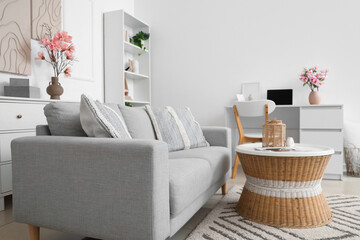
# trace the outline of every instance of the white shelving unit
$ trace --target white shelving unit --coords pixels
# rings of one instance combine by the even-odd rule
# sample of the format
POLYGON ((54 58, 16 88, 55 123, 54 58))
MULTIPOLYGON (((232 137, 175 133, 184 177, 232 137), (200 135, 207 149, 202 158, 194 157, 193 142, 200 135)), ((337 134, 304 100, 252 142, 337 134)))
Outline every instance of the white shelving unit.
POLYGON ((125 41, 125 31, 127 31, 130 37, 131 37, 141 31, 146 33, 150 33, 150 28, 147 24, 122 10, 115 11, 104 13, 104 64, 105 86, 104 90, 105 102, 117 103, 121 104, 130 103, 133 107, 143 106, 151 103, 151 90, 150 57, 150 39, 145 42, 146 50, 144 50, 134 44, 125 41), (125 71, 130 59, 138 61, 140 67, 133 72, 125 71), (124 92, 125 88, 125 78, 127 82, 130 96, 133 100, 126 100, 124 92))

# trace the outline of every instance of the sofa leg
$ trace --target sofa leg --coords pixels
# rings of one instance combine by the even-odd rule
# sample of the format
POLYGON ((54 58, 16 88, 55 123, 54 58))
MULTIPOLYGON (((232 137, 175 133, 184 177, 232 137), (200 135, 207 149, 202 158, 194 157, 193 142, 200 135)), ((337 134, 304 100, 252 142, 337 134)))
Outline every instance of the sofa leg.
POLYGON ((28 225, 30 237, 30 240, 40 240, 40 228, 36 226, 28 225))
POLYGON ((227 190, 226 187, 226 183, 227 185, 226 181, 222 187, 222 195, 226 195, 227 190))

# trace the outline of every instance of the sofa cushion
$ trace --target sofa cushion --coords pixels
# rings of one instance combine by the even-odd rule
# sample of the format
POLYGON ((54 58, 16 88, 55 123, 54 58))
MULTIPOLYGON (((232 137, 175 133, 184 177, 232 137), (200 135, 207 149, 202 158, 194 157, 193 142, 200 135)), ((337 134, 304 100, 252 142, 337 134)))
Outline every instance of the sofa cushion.
POLYGON ((95 101, 91 98, 83 94, 81 97, 80 110, 80 118, 81 124, 84 130, 89 137, 108 137, 126 139, 130 139, 131 137, 123 120, 113 109, 103 104, 98 101, 95 101))
POLYGON ((152 123, 148 114, 144 108, 130 107, 119 105, 117 106, 120 110, 126 124, 129 132, 133 139, 151 139, 155 140, 156 138, 154 130, 152 123))
POLYGON ((209 163, 205 159, 193 158, 179 158, 177 159, 169 159, 169 174, 170 172, 169 183, 170 207, 170 212, 173 216, 178 214, 189 205, 208 188, 211 184, 212 172, 209 163))
POLYGON ((220 180, 230 169, 230 149, 222 147, 207 147, 205 148, 199 148, 173 152, 169 153, 170 186, 170 210, 171 214, 176 215, 178 214, 188 206, 214 183, 220 180))
POLYGON ((167 143, 169 147, 169 151, 175 151, 192 148, 205 147, 209 145, 204 136, 201 128, 198 122, 196 122, 189 108, 175 108, 171 107, 159 108, 151 108, 148 104, 146 107, 147 112, 148 112, 153 124, 157 139, 158 139, 167 143))
POLYGON ((44 113, 46 117, 51 135, 60 136, 87 136, 82 128, 80 120, 80 103, 53 102, 48 104, 44 108, 44 113))

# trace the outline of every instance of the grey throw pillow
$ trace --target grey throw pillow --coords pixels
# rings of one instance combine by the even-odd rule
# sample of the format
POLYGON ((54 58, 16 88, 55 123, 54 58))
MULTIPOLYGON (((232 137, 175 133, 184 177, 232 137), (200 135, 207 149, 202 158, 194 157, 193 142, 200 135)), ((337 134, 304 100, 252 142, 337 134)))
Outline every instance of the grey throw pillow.
POLYGON ((154 126, 155 132, 158 139, 167 143, 169 147, 169 151, 174 151, 193 148, 206 147, 210 145, 206 140, 204 136, 201 128, 198 122, 194 118, 189 108, 175 108, 171 107, 161 108, 151 108, 148 104, 146 107, 147 112, 148 112, 154 126))
POLYGON ((80 121, 80 103, 53 102, 48 104, 44 107, 44 113, 46 117, 51 135, 58 136, 82 136, 86 137, 87 136, 82 127, 80 121))
POLYGON ((86 133, 90 137, 100 137, 107 138, 111 137, 113 138, 130 139, 131 137, 123 120, 116 111, 109 107, 103 104, 98 101, 95 101, 89 97, 83 94, 81 97, 80 110, 80 119, 82 127, 86 133))
POLYGON ((134 139, 150 139, 155 140, 156 138, 154 129, 150 118, 146 110, 142 107, 141 108, 137 107, 130 107, 119 105, 118 105, 127 127, 130 134, 134 139))

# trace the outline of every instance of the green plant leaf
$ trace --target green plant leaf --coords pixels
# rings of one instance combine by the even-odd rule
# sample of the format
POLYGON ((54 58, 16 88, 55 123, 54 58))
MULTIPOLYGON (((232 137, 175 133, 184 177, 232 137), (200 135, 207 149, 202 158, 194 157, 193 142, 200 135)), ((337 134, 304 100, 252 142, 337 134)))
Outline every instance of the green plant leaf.
POLYGON ((130 42, 144 50, 145 50, 145 48, 141 41, 141 40, 145 41, 149 39, 150 35, 149 33, 145 33, 142 31, 141 31, 136 34, 136 35, 131 38, 130 37, 130 42))

